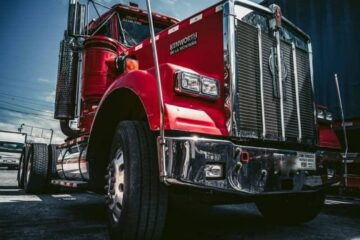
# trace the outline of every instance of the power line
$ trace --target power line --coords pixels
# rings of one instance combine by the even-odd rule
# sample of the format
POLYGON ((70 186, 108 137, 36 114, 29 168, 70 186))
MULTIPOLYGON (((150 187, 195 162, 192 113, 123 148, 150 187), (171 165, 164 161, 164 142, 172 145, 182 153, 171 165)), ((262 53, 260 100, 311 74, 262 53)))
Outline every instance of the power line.
MULTIPOLYGON (((23 106, 18 104, 12 103, 6 101, 0 100, 0 103, 4 103, 9 105, 22 108, 31 110, 39 112, 44 112, 44 110, 34 108, 23 106)), ((46 114, 42 114, 45 115, 49 115, 47 116, 52 117, 52 115, 46 114)))
MULTIPOLYGON (((43 105, 30 102, 24 102, 24 100, 19 100, 12 98, 2 98, 2 96, 0 96, 0 102, 4 100, 3 99, 11 101, 7 104, 15 104, 20 103, 23 108, 29 108, 29 105, 31 109, 33 105, 34 106, 38 108, 41 108, 41 111, 53 111, 53 107, 48 105, 43 105)), ((37 110, 38 112, 38 109, 37 110)))
POLYGON ((12 94, 4 93, 0 91, 0 97, 2 96, 11 97, 14 101, 15 99, 13 98, 23 99, 27 101, 29 101, 33 102, 38 105, 44 105, 51 106, 49 105, 53 106, 53 104, 49 102, 47 102, 33 98, 21 96, 16 95, 12 94))
POLYGON ((50 116, 34 113, 28 112, 17 110, 12 109, 5 107, 0 106, 0 110, 2 110, 12 112, 28 115, 32 115, 31 116, 46 120, 54 121, 58 121, 57 120, 49 118, 46 118, 50 116))

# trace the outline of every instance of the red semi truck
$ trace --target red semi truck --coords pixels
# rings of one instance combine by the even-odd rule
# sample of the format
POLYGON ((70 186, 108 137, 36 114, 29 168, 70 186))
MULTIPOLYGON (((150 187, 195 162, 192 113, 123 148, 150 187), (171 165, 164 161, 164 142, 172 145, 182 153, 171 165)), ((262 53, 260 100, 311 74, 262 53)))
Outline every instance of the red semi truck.
POLYGON ((314 98, 311 42, 309 36, 282 16, 280 7, 272 5, 268 8, 246 0, 224 0, 182 21, 160 14, 142 10, 134 4, 127 5, 117 4, 89 23, 89 6, 101 5, 92 0, 83 5, 76 0, 70 0, 68 27, 61 42, 55 110, 55 118, 60 120, 61 129, 68 137, 64 144, 57 146, 32 144, 27 151, 21 180, 26 192, 42 192, 47 190, 50 184, 68 187, 82 187, 105 193, 110 233, 112 238, 127 239, 160 238, 166 218, 168 201, 173 195, 194 197, 194 201, 206 200, 211 203, 255 202, 262 215, 278 222, 299 223, 311 220, 319 213, 324 200, 323 190, 339 180, 325 173, 315 154, 319 150, 317 113, 314 98))

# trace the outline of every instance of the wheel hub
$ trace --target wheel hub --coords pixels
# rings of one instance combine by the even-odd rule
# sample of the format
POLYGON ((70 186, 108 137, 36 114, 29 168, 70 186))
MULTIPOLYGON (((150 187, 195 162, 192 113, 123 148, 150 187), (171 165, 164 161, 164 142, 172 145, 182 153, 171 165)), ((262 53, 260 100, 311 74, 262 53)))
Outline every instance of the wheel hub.
POLYGON ((112 216, 115 222, 118 222, 120 217, 123 205, 124 187, 124 161, 123 152, 121 148, 119 148, 116 153, 113 160, 110 163, 108 167, 108 173, 106 177, 106 182, 107 184, 105 188, 107 192, 106 198, 109 209, 112 213, 112 216))

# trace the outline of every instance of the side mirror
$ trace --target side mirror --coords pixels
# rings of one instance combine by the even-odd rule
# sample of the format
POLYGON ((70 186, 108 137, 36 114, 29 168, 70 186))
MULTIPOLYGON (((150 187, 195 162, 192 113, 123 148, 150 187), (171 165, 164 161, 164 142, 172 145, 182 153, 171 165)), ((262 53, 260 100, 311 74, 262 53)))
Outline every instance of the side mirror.
POLYGON ((86 6, 85 4, 81 4, 80 5, 79 0, 69 0, 68 17, 67 30, 67 34, 70 36, 79 35, 83 35, 85 26, 86 6))

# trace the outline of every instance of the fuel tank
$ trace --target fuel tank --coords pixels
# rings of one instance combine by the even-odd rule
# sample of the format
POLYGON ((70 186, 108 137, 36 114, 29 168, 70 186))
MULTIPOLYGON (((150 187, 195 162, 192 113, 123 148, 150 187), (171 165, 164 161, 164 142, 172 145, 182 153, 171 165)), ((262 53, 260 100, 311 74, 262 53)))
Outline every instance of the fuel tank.
POLYGON ((62 149, 60 154, 58 158, 56 166, 58 175, 61 179, 73 180, 84 181, 88 181, 89 179, 88 167, 88 163, 86 159, 87 148, 87 144, 81 144, 77 145, 62 149))

